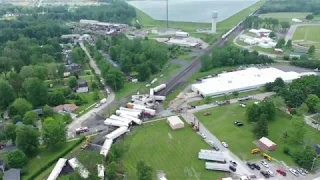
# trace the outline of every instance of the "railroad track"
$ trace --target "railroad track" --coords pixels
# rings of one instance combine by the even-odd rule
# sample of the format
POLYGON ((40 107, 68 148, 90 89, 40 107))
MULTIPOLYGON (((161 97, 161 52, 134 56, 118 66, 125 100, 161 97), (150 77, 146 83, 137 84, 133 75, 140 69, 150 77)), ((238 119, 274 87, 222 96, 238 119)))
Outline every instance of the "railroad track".
POLYGON ((193 60, 191 64, 190 64, 180 73, 174 77, 171 81, 167 83, 167 88, 158 93, 161 94, 159 95, 165 96, 171 93, 177 86, 178 85, 184 83, 186 79, 192 75, 192 74, 188 73, 193 70, 194 71, 199 71, 201 62, 200 59, 203 55, 209 55, 214 47, 219 47, 225 44, 225 42, 227 42, 229 37, 239 34, 243 28, 243 25, 241 24, 231 32, 228 36, 224 38, 220 38, 217 42, 205 49, 203 53, 202 53, 193 60))

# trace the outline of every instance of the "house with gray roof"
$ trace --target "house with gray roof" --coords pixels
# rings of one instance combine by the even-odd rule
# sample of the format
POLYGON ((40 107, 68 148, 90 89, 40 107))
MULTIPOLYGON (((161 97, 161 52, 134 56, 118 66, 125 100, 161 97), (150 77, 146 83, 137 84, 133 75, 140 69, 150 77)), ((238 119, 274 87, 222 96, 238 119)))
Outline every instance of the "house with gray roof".
POLYGON ((12 168, 4 172, 3 180, 20 180, 20 169, 18 169, 12 168))

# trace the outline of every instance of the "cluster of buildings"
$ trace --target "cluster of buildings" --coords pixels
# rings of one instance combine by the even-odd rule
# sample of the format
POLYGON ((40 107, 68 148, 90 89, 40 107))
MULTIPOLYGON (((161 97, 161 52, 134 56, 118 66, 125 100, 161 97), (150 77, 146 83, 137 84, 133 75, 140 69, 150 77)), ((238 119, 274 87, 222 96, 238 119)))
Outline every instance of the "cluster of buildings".
POLYGON ((72 28, 76 30, 80 30, 80 31, 88 33, 92 33, 102 35, 112 35, 117 34, 121 32, 127 28, 129 26, 126 24, 121 24, 104 22, 100 22, 96 20, 91 20, 81 19, 78 24, 73 24, 72 28))
POLYGON ((239 40, 240 40, 250 45, 256 45, 262 48, 266 48, 265 49, 269 48, 273 48, 276 46, 277 42, 276 42, 271 38, 269 38, 269 34, 273 31, 270 30, 261 28, 262 29, 250 29, 249 32, 250 33, 254 35, 252 36, 249 35, 243 34, 239 36, 239 40))
POLYGON ((275 68, 270 67, 262 69, 253 67, 242 70, 222 73, 210 78, 204 79, 200 82, 192 85, 192 90, 203 97, 214 96, 221 96, 226 94, 230 94, 233 92, 240 92, 249 91, 261 88, 268 82, 273 82, 277 78, 282 78, 285 83, 289 83, 294 80, 306 75, 315 75, 315 72, 308 72, 300 73, 289 71, 291 72, 285 72, 275 68))

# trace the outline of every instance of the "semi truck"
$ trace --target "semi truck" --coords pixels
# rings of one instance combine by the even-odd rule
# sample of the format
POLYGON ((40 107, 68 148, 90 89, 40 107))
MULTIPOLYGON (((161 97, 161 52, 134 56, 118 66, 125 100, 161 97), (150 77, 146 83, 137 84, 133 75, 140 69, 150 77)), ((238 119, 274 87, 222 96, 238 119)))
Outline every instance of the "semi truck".
POLYGON ((132 120, 128 119, 115 115, 111 115, 109 118, 109 119, 121 121, 126 123, 131 124, 132 122, 132 120))

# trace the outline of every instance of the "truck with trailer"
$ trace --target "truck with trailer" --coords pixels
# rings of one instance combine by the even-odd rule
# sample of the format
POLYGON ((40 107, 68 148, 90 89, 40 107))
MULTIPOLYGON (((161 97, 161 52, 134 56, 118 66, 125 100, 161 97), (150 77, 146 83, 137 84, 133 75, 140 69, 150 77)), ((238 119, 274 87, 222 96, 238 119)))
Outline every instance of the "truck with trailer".
POLYGON ((125 118, 115 115, 111 115, 109 118, 109 119, 121 121, 129 124, 129 126, 132 122, 132 120, 125 118))
POLYGON ((125 114, 133 117, 138 118, 141 116, 141 113, 137 112, 133 112, 121 110, 116 110, 116 115, 120 116, 121 114, 125 114))
POLYGON ((216 101, 215 103, 219 106, 230 104, 230 100, 227 100, 223 101, 216 101))
POLYGON ((107 139, 111 139, 113 140, 119 137, 124 134, 128 131, 128 127, 123 126, 121 127, 120 127, 110 133, 105 136, 107 139))
POLYGON ((127 127, 130 125, 128 123, 120 121, 107 118, 104 122, 105 125, 112 126, 122 127, 123 126, 127 127))

